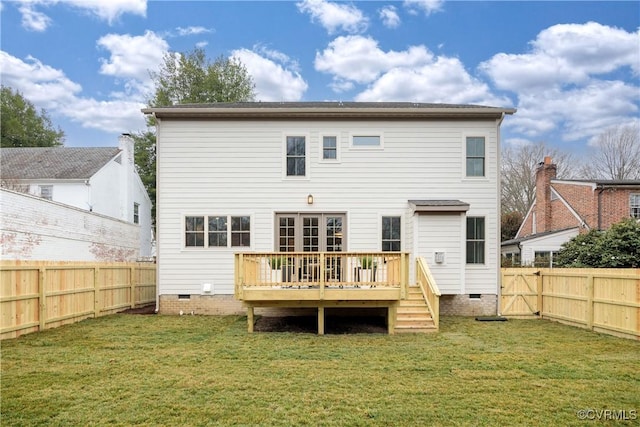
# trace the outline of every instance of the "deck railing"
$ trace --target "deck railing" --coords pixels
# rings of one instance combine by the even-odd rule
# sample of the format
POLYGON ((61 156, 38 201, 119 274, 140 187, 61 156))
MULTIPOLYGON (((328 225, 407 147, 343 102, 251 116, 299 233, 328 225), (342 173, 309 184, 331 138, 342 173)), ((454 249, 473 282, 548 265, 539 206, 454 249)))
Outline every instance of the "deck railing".
POLYGON ((267 253, 236 253, 236 294, 240 293, 242 287, 295 288, 328 287, 344 288, 349 287, 357 288, 390 287, 403 288, 408 279, 408 253, 399 252, 271 252, 267 253))
POLYGON ((433 319, 436 328, 439 328, 439 299, 441 294, 426 262, 423 257, 417 257, 416 262, 416 281, 421 290, 433 319))

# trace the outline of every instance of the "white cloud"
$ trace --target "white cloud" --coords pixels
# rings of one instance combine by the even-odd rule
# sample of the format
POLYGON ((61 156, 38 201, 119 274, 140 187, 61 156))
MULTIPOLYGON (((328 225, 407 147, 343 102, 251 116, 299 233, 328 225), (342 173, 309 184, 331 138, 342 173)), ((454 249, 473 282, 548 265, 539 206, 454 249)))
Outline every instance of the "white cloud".
POLYGON ((130 131, 134 131, 145 128, 145 119, 140 110, 145 107, 145 103, 128 100, 105 100, 101 101, 89 98, 80 98, 75 100, 74 105, 67 105, 60 108, 59 113, 72 120, 79 123, 85 128, 91 128, 113 133, 118 133, 130 131))
POLYGON ((110 25, 122 15, 127 13, 146 17, 147 0, 64 0, 64 3, 89 12, 101 19, 107 21, 110 25))
POLYGON ((417 14, 421 12, 428 16, 433 13, 441 11, 443 6, 444 0, 405 0, 403 4, 406 9, 412 14, 417 14))
POLYGON ((379 16, 382 21, 384 26, 388 28, 397 28, 400 24, 401 20, 394 6, 385 6, 379 10, 379 16))
POLYGON ((200 26, 192 26, 188 27, 177 27, 176 29, 179 36, 197 35, 202 34, 209 33, 213 32, 213 30, 200 26))
MULTIPOLYGON (((284 65, 248 49, 239 49, 232 52, 232 56, 240 60, 252 77, 255 84, 257 93, 256 100, 261 101, 296 101, 300 100, 307 89, 308 85, 298 71, 288 68, 284 65)), ((276 54, 276 51, 270 51, 271 58, 283 57, 287 57, 276 54)))
POLYGON ((60 4, 73 7, 89 13, 111 24, 118 19, 122 15, 128 13, 146 17, 147 0, 45 0, 21 0, 21 4, 19 10, 22 15, 22 23, 25 28, 35 31, 44 31, 52 22, 50 18, 41 11, 35 10, 40 7, 54 6, 60 4))
POLYGON ((19 10, 22 15, 22 27, 30 31, 42 32, 46 30, 51 23, 51 19, 43 13, 36 11, 31 4, 25 3, 19 7, 19 10))
POLYGON ((392 69, 379 78, 364 91, 354 98, 358 101, 405 101, 466 104, 476 104, 498 106, 511 106, 511 100, 493 95, 485 83, 469 75, 460 61, 456 58, 438 57, 434 62, 418 67, 400 67, 392 69))
POLYGON ((353 5, 333 3, 325 0, 305 0, 297 4, 298 10, 303 13, 308 13, 311 17, 313 22, 317 21, 327 30, 329 34, 334 34, 339 30, 351 33, 360 33, 366 31, 368 24, 368 20, 360 10, 353 5))
POLYGON ((316 70, 333 74, 336 79, 351 81, 362 84, 371 82, 387 71, 397 67, 411 67, 420 66, 433 61, 433 56, 425 46, 412 46, 402 52, 392 51, 385 52, 379 48, 377 41, 369 37, 359 36, 340 36, 331 42, 323 52, 316 54, 315 63, 316 70))
POLYGON ((49 66, 30 56, 26 57, 24 61, 0 50, 0 69, 2 69, 2 84, 21 92, 24 97, 40 108, 53 109, 74 99, 76 93, 82 90, 81 86, 67 78, 62 71, 49 66))
POLYGON ((100 69, 101 74, 126 79, 125 87, 129 95, 143 94, 147 91, 153 90, 149 70, 155 71, 162 62, 163 58, 169 47, 167 42, 151 31, 146 31, 144 35, 140 36, 109 34, 102 37, 97 41, 97 45, 109 51, 110 55, 109 59, 101 59, 102 65, 100 69))
POLYGON ((593 75, 605 74, 626 66, 630 67, 636 74, 640 73, 640 53, 639 44, 640 30, 635 33, 629 33, 623 30, 591 22, 584 24, 566 24, 552 26, 539 33, 537 39, 531 43, 533 49, 531 53, 521 54, 509 54, 501 53, 480 64, 479 68, 491 78, 498 88, 515 91, 525 88, 530 89, 569 84, 586 84, 593 75))
POLYGON ((549 132, 560 131, 560 138, 564 141, 574 141, 592 137, 608 127, 639 116, 640 85, 615 79, 626 72, 637 77, 640 70, 640 31, 634 33, 592 22, 584 24, 564 24, 552 26, 540 32, 532 44, 531 52, 520 54, 501 53, 480 64, 479 69, 491 79, 497 88, 514 92, 518 98, 518 113, 506 123, 507 127, 530 138, 539 137, 549 132))
POLYGON ((60 70, 44 64, 36 58, 28 57, 22 60, 0 50, 0 69, 2 69, 2 84, 20 92, 23 96, 37 107, 46 109, 51 116, 63 117, 79 123, 86 128, 92 128, 110 132, 131 131, 144 128, 145 124, 140 109, 145 106, 140 100, 124 99, 116 99, 101 101, 80 96, 82 89, 80 85, 72 81, 60 70))

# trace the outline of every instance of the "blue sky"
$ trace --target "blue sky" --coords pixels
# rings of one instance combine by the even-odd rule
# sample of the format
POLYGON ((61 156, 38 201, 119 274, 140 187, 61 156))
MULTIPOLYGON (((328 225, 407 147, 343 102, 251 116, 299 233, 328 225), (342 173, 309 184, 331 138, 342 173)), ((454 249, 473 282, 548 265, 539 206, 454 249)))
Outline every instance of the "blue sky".
POLYGON ((145 129, 141 109, 154 91, 148 70, 156 70, 166 52, 185 52, 201 46, 212 60, 221 55, 240 58, 254 79, 259 101, 407 101, 476 104, 518 108, 518 112, 503 123, 503 143, 509 145, 543 141, 553 147, 586 156, 593 138, 609 127, 640 122, 640 1, 571 2, 391 1, 332 2, 323 0, 283 1, 233 1, 57 0, 1 1, 0 67, 2 84, 18 90, 38 107, 46 109, 52 120, 66 132, 66 146, 115 146, 118 134, 145 129))

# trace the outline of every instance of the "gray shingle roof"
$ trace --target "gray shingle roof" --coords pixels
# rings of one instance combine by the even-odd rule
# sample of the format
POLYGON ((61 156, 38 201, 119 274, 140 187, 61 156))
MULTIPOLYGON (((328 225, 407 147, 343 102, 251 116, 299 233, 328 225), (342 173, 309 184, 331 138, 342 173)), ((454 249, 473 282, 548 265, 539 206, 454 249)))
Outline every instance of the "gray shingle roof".
POLYGON ((74 148, 60 147, 26 147, 22 148, 1 148, 0 175, 3 179, 88 179, 119 153, 120 149, 116 147, 78 147, 74 148))

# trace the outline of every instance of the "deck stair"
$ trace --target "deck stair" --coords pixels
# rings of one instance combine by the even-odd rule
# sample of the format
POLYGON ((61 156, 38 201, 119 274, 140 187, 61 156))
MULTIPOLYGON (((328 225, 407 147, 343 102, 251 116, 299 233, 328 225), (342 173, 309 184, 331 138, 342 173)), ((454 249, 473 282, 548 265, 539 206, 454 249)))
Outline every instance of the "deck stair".
POLYGON ((437 328, 425 300, 421 290, 418 286, 410 286, 408 289, 407 299, 400 300, 397 310, 395 328, 395 333, 418 333, 437 332, 437 328))

